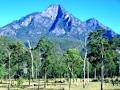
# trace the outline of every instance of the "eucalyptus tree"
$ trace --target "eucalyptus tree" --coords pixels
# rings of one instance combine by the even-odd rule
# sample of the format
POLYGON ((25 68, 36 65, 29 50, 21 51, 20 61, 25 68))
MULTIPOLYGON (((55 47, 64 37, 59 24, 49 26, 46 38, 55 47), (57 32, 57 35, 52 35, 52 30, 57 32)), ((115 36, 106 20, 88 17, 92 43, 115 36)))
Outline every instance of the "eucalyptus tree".
POLYGON ((42 67, 41 65, 41 72, 44 76, 44 88, 46 88, 47 79, 49 68, 50 62, 53 58, 52 54, 53 56, 53 50, 54 46, 52 42, 51 42, 46 38, 44 37, 40 39, 35 49, 35 50, 39 50, 37 51, 41 52, 41 59, 42 57, 41 63, 42 67))
MULTIPOLYGON (((116 51, 116 61, 117 59, 116 64, 118 64, 118 74, 120 77, 120 36, 117 36, 112 38, 112 42, 111 42, 113 46, 116 51)), ((116 70, 116 72, 117 72, 117 71, 116 70)))
POLYGON ((103 85, 104 71, 104 67, 108 66, 107 69, 108 67, 110 71, 110 68, 112 68, 110 65, 115 62, 113 60, 115 57, 115 53, 113 48, 110 42, 109 36, 108 38, 105 34, 105 30, 101 29, 102 30, 98 30, 94 32, 90 33, 88 40, 89 40, 88 46, 89 50, 88 56, 89 60, 94 67, 96 68, 97 66, 101 66, 97 68, 101 68, 101 90, 103 90, 103 85))
MULTIPOLYGON (((86 72, 86 68, 88 71, 89 67, 87 68, 85 67, 90 65, 86 64, 87 61, 88 63, 87 58, 88 51, 87 46, 87 38, 88 38, 86 34, 85 33, 84 43, 84 47, 83 45, 85 53, 84 54, 84 65, 83 70, 84 74, 83 78, 84 76, 83 83, 83 88, 85 88, 85 84, 86 72)), ((90 73, 86 73, 88 74, 90 73)), ((89 76, 90 75, 88 75, 88 76, 89 76)))
POLYGON ((71 79, 76 73, 76 75, 80 74, 80 69, 82 69, 83 59, 81 58, 79 50, 75 49, 69 49, 69 51, 68 49, 64 55, 67 67, 69 76, 69 90, 70 90, 71 86, 71 79))
POLYGON ((2 61, 1 65, 4 67, 6 72, 7 72, 6 75, 7 75, 9 79, 9 83, 8 88, 10 90, 11 77, 12 78, 14 78, 16 76, 20 76, 22 75, 22 71, 23 71, 21 66, 22 66, 23 63, 21 62, 25 59, 21 58, 21 55, 23 55, 24 51, 23 45, 19 42, 15 40, 9 39, 11 38, 3 37, 1 35, 0 40, 0 45, 1 43, 0 50, 0 58, 1 58, 0 60, 2 61))
POLYGON ((34 67, 33 60, 34 62, 33 54, 31 49, 32 49, 30 41, 28 39, 27 43, 28 41, 29 50, 31 57, 31 66, 32 64, 31 69, 31 76, 33 80, 34 77, 34 67))
MULTIPOLYGON (((8 56, 4 47, 4 45, 2 46, 2 45, 0 45, 0 78, 4 78, 5 75, 7 75, 7 71, 5 66, 6 66, 5 60, 7 59, 8 56)), ((0 43, 1 44, 1 43, 0 43)))
POLYGON ((4 71, 6 71, 3 69, 6 69, 9 81, 8 88, 8 90, 10 90, 10 85, 11 81, 10 77, 11 79, 10 75, 11 71, 10 73, 10 63, 11 65, 10 60, 10 55, 11 53, 9 51, 7 46, 11 43, 10 42, 9 40, 11 40, 5 37, 1 36, 0 37, 0 45, 1 43, 0 50, 0 59, 1 73, 2 78, 5 73, 4 71), (7 66, 6 64, 6 60, 7 61, 9 62, 7 66), (8 68, 5 67, 8 66, 8 68))

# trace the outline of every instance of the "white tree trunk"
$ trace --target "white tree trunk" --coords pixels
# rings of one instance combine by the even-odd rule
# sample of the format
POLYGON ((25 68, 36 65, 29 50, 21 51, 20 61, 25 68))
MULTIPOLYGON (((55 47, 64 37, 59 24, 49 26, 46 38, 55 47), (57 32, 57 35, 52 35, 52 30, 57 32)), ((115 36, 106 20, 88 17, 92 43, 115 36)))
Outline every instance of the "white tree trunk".
POLYGON ((103 90, 103 86, 104 76, 103 72, 104 74, 104 69, 103 62, 102 60, 101 72, 101 90, 103 90))
POLYGON ((96 81, 96 67, 94 70, 94 78, 96 81))
POLYGON ((101 51, 102 57, 101 70, 101 90, 103 90, 103 86, 104 78, 104 66, 103 62, 104 56, 103 57, 104 48, 102 39, 101 37, 101 42, 102 50, 101 51))
POLYGON ((31 66, 32 76, 31 74, 33 80, 34 76, 34 72, 33 61, 33 55, 31 49, 31 45, 29 40, 28 39, 29 51, 31 55, 31 59, 32 67, 31 66))
POLYGON ((84 69, 83 67, 84 75, 83 84, 83 88, 85 88, 85 73, 86 75, 85 71, 86 65, 86 60, 84 58, 84 69))
POLYGON ((8 90, 10 90, 11 84, 11 79, 10 75, 11 71, 10 72, 11 68, 10 63, 11 63, 10 56, 10 52, 8 50, 9 62, 9 69, 8 74, 9 72, 9 81, 8 90))
POLYGON ((120 60, 119 62, 119 77, 120 75, 120 60))
POLYGON ((84 69, 83 67, 84 74, 83 87, 84 89, 85 87, 85 83, 86 75, 85 71, 86 69, 86 65, 87 53, 87 38, 85 38, 85 44, 84 48, 85 50, 84 63, 84 69))
POLYGON ((87 61, 87 80, 89 84, 89 61, 87 61))

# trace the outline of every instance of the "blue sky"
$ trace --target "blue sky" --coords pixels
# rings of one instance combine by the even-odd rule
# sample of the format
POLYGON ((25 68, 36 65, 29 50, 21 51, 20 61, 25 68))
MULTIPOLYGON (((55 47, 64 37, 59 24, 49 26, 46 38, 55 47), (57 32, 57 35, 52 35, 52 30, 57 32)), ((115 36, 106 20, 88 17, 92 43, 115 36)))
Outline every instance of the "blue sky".
POLYGON ((49 5, 54 4, 59 4, 76 17, 83 21, 84 21, 90 18, 95 18, 105 25, 108 26, 114 30, 115 32, 120 33, 120 0, 0 0, 0 27, 1 27, 15 20, 17 20, 21 18, 22 17, 34 12, 39 12, 46 9, 49 5))

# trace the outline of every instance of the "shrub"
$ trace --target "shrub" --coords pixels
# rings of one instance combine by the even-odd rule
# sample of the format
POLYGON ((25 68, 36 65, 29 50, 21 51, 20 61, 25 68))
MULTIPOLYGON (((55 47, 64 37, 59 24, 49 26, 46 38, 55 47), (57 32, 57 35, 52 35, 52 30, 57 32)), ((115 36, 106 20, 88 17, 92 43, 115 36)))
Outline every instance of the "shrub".
POLYGON ((96 79, 93 79, 92 82, 98 82, 100 80, 96 79))
POLYGON ((109 83, 110 82, 109 79, 105 79, 104 81, 105 83, 109 83))
POLYGON ((23 83, 23 79, 22 78, 18 78, 20 79, 17 79, 17 85, 18 87, 23 83))

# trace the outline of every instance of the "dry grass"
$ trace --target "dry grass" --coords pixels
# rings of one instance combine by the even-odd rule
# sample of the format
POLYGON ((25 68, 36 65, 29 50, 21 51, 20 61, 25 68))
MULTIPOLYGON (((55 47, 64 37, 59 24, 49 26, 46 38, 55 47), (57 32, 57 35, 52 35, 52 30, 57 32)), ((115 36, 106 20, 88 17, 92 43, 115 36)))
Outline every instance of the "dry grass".
MULTIPOLYGON (((78 79, 76 83, 76 80, 73 84, 73 80, 71 86, 71 90, 100 90, 100 82, 91 82, 87 83, 85 88, 83 88, 83 84, 82 80, 78 79)), ((49 80, 48 84, 47 85, 47 89, 46 90, 61 90, 59 89, 63 90, 64 87, 64 90, 69 90, 69 86, 68 82, 62 83, 55 83, 57 84, 53 83, 53 80, 49 80)), ((115 85, 114 87, 111 83, 104 83, 104 90, 120 90, 120 84, 119 86, 115 85)), ((33 86, 32 83, 30 87, 20 88, 13 88, 10 90, 38 90, 34 88, 36 88, 39 86, 33 86), (33 88, 35 89, 32 89, 33 88)), ((0 84, 0 86, 3 86, 1 87, 0 88, 0 90, 8 90, 8 89, 4 87, 6 86, 7 88, 7 84, 0 84)), ((40 90, 45 90, 43 89, 42 89, 43 87, 43 79, 42 82, 40 84, 41 86, 40 87, 41 89, 40 90)), ((26 81, 21 85, 28 85, 28 81, 26 81)), ((36 79, 34 83, 35 84, 36 83, 37 85, 36 79)))

